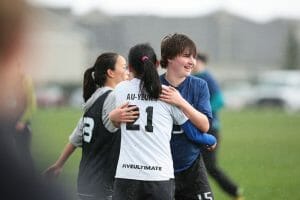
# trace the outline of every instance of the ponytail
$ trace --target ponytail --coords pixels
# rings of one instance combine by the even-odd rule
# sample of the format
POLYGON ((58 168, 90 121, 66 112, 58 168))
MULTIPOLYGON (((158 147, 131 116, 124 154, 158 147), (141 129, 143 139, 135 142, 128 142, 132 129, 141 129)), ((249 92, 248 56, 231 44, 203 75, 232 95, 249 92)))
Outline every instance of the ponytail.
POLYGON ((99 87, 103 87, 105 84, 107 80, 107 71, 108 69, 115 70, 115 65, 119 54, 111 52, 107 52, 102 54, 97 58, 95 63, 93 67, 87 69, 84 74, 83 87, 83 98, 85 102, 89 99, 96 90, 99 87))
POLYGON ((153 63, 148 59, 144 61, 143 62, 144 73, 143 76, 141 78, 140 89, 142 92, 145 91, 149 94, 150 98, 157 99, 159 98, 162 89, 160 81, 159 76, 156 69, 156 65, 153 63))
POLYGON ((95 68, 93 67, 91 67, 86 70, 84 74, 83 87, 83 98, 85 102, 89 99, 96 90, 97 86, 95 82, 93 73, 95 72, 95 68))
POLYGON ((162 89, 158 73, 156 68, 157 58, 155 53, 152 47, 148 44, 138 44, 131 48, 129 52, 129 64, 132 68, 133 70, 134 76, 140 79, 141 80, 140 85, 141 94, 142 93, 146 93, 148 94, 150 98, 155 99, 155 100, 159 98, 162 89))

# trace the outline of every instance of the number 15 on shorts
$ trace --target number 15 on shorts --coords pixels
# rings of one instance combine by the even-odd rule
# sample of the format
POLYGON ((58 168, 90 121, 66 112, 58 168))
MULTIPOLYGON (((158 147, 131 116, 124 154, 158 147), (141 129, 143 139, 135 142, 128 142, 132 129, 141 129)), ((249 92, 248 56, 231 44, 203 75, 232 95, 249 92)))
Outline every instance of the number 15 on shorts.
POLYGON ((212 193, 211 192, 208 192, 200 194, 197 195, 198 199, 199 200, 213 200, 212 193))

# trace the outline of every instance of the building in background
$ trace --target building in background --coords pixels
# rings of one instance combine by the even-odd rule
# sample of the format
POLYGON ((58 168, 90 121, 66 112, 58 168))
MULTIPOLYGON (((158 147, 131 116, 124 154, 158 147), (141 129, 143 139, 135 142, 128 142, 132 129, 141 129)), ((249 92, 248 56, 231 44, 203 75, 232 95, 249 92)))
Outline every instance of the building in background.
POLYGON ((293 56, 299 60, 300 38, 300 20, 277 19, 266 23, 260 23, 236 16, 224 11, 218 11, 205 16, 190 18, 169 18, 153 16, 110 16, 100 11, 93 11, 81 16, 73 15, 69 9, 53 8, 43 8, 39 18, 35 20, 40 27, 33 38, 42 44, 42 49, 37 57, 38 64, 43 66, 40 71, 38 67, 34 67, 33 79, 40 85, 51 83, 63 85, 81 85, 84 70, 94 63, 90 63, 101 53, 105 51, 114 51, 126 56, 130 47, 137 43, 149 42, 159 55, 160 41, 165 34, 178 32, 189 35, 195 42, 199 49, 211 54, 211 70, 220 82, 225 84, 232 81, 250 80, 265 71, 290 67, 286 65, 289 54, 288 51, 295 51, 293 56), (293 33, 293 46, 290 42, 291 29, 293 33))

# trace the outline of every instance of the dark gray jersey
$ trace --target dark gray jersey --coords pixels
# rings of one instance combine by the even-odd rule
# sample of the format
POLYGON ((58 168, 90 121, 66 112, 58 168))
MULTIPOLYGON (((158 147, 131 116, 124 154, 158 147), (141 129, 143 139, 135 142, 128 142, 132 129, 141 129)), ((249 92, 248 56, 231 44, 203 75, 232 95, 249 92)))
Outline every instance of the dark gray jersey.
POLYGON ((78 193, 84 195, 94 195, 100 197, 106 194, 107 190, 111 190, 115 173, 117 163, 119 155, 120 145, 120 132, 118 131, 114 133, 109 132, 105 127, 103 123, 102 116, 103 104, 110 91, 107 91, 97 99, 93 105, 86 111, 82 118, 83 122, 82 151, 82 158, 80 164, 78 179, 78 193))

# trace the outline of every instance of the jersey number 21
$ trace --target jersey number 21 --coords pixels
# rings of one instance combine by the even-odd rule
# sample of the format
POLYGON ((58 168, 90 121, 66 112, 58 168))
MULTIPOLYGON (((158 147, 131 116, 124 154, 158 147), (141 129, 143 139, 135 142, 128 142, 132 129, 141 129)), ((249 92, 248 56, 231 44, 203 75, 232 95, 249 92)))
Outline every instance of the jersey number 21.
MULTIPOLYGON (((154 107, 150 106, 145 108, 147 109, 145 110, 147 114, 147 125, 145 126, 145 130, 148 132, 153 132, 153 127, 152 123, 153 115, 153 108, 154 107)), ((140 130, 140 126, 139 124, 135 124, 135 122, 136 122, 138 118, 135 121, 130 123, 126 123, 126 130, 129 130, 136 131, 140 130)), ((137 108, 136 111, 139 111, 139 108, 137 108)))

